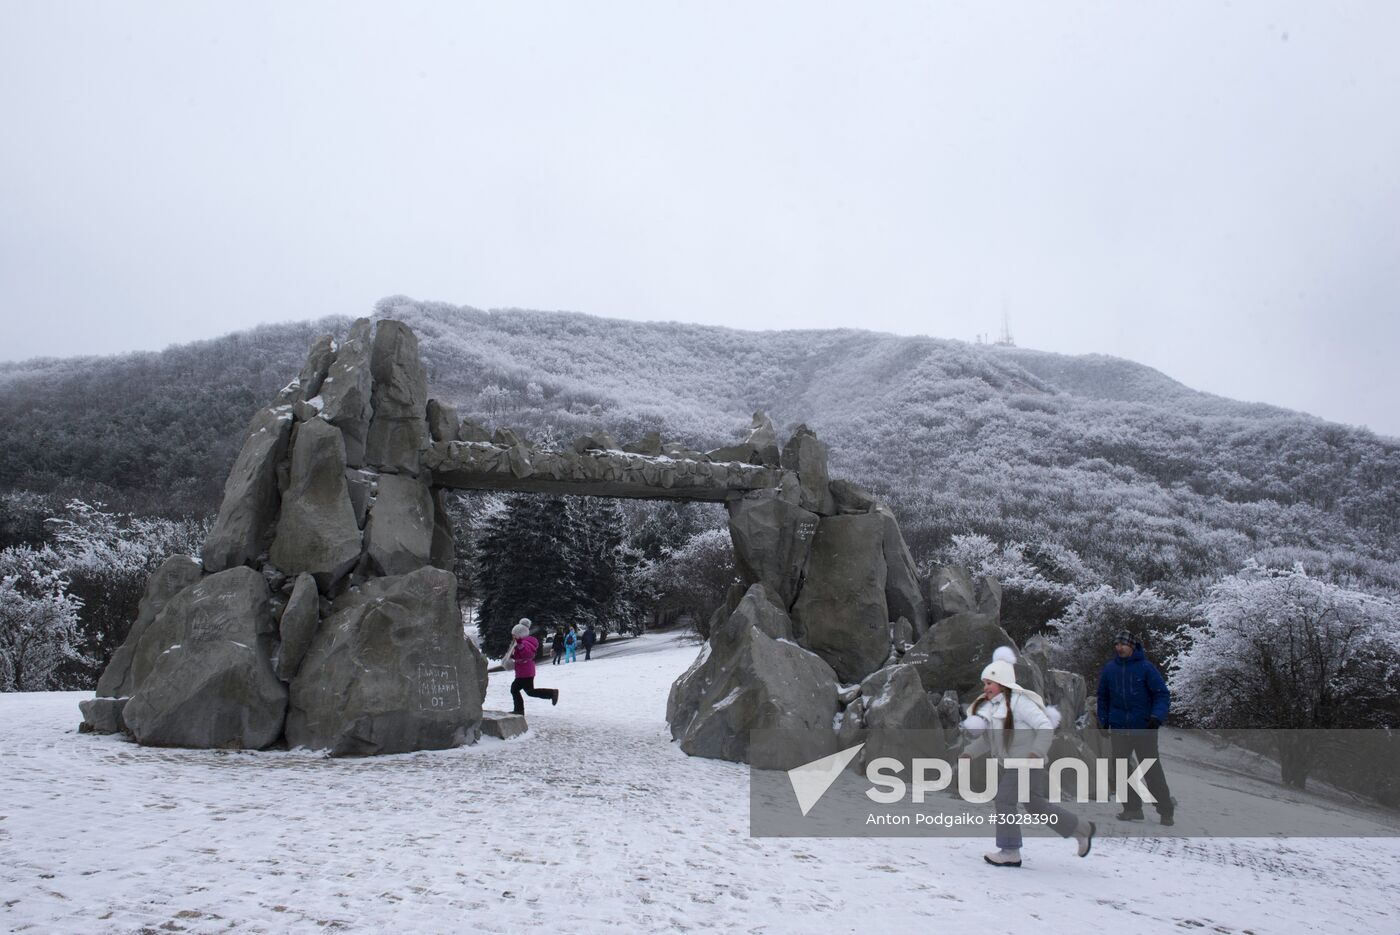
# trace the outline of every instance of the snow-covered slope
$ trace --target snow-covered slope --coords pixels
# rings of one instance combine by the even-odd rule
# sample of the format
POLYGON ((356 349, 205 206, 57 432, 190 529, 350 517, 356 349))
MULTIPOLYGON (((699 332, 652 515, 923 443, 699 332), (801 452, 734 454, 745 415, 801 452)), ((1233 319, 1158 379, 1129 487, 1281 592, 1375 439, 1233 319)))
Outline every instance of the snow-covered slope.
MULTIPOLYGON (((1179 840, 1102 837, 1084 861, 1059 839, 1030 839, 1021 871, 991 869, 979 859, 989 842, 975 839, 750 839, 746 766, 687 758, 670 741, 663 715, 669 684, 695 657, 696 646, 672 635, 651 635, 602 647, 591 662, 541 667, 538 684, 563 690, 559 707, 529 701, 530 733, 512 742, 484 741, 473 748, 363 760, 330 760, 302 753, 251 753, 145 749, 112 737, 77 735, 79 693, 0 695, 0 927, 31 932, 241 931, 488 932, 1038 932, 1361 932, 1392 931, 1400 873, 1400 844, 1392 840, 1179 840)), ((487 706, 508 709, 507 678, 494 673, 487 706)), ((1206 768, 1176 759, 1173 775, 1209 781, 1206 768)))

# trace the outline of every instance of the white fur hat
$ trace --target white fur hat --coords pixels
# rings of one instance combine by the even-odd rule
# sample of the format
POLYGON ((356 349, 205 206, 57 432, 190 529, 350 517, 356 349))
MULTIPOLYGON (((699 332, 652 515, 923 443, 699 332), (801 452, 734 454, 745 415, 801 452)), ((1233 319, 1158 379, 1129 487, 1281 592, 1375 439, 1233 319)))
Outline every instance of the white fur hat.
POLYGON ((516 638, 520 638, 529 635, 530 631, 531 621, 527 618, 523 618, 512 628, 511 635, 516 638))

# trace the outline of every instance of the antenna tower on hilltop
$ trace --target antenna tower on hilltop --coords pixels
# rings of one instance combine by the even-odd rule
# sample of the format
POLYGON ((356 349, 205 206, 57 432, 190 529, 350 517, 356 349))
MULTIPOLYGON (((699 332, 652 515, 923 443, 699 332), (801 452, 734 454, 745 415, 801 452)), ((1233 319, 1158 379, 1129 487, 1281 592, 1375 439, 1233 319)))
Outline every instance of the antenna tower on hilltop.
POLYGON ((1015 347, 1015 344, 1010 330, 1009 321, 1009 313, 1007 309, 1005 297, 1003 297, 1002 304, 1002 324, 1000 337, 995 346, 1015 347))

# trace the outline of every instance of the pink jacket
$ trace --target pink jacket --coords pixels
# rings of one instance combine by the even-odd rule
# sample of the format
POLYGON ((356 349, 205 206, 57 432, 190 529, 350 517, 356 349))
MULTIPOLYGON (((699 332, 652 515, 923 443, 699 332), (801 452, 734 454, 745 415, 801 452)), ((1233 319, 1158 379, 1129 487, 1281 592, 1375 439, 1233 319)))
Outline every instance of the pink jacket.
POLYGON ((535 659, 539 646, 539 642, 534 636, 526 636, 516 641, 513 657, 515 664, 514 674, 519 678, 527 678, 534 677, 536 673, 535 659))

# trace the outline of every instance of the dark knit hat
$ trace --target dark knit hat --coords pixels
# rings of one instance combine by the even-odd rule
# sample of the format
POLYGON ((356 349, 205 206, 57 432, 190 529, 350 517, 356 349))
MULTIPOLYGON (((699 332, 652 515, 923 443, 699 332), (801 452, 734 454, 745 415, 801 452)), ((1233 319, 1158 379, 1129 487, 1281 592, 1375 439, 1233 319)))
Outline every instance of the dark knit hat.
POLYGON ((1135 645, 1135 641, 1133 637, 1128 631, 1124 630, 1117 633, 1114 637, 1114 645, 1125 644, 1130 646, 1135 645))

